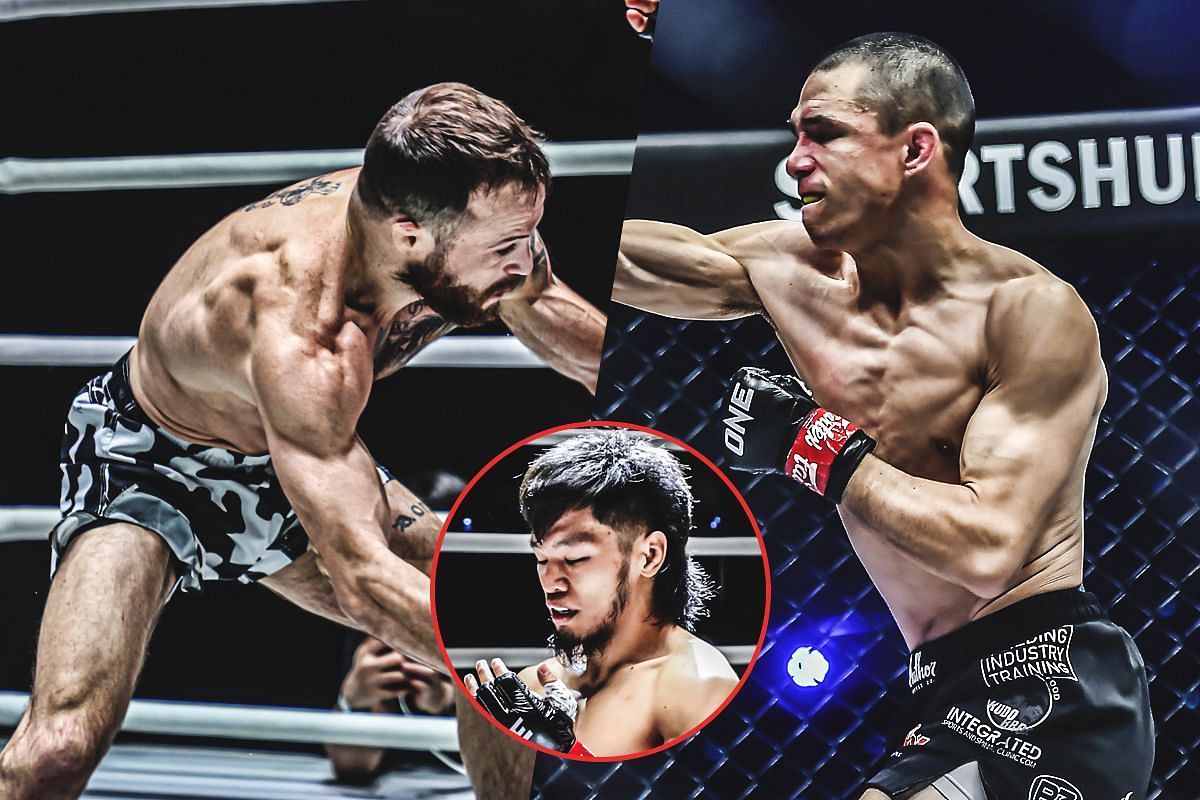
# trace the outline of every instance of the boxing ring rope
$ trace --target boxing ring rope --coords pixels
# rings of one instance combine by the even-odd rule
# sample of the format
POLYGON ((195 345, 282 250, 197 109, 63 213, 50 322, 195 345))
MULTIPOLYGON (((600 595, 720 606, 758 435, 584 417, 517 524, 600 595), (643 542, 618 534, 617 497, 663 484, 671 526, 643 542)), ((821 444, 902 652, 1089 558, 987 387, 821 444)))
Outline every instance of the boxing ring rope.
MULTIPOLYGON (((472 668, 477 661, 483 659, 500 658, 510 667, 523 667, 538 663, 554 654, 548 647, 454 647, 447 650, 456 669, 466 670, 472 668)), ((754 645, 712 645, 724 655, 731 665, 743 666, 749 664, 754 651, 754 645)))
MULTIPOLYGON (((15 542, 42 542, 60 518, 59 510, 52 506, 0 506, 0 545, 15 542)), ((442 544, 441 552, 452 553, 529 555, 529 535, 488 532, 448 532, 442 544)), ((546 647, 475 648, 448 648, 451 660, 456 668, 469 669, 478 659, 500 657, 512 666, 537 663, 551 654, 546 647)), ((689 540, 687 551, 691 556, 761 557, 756 537, 694 537, 689 540)), ((717 646, 732 664, 747 665, 753 653, 753 646, 717 646)), ((0 725, 4 724, 3 707, 0 703, 0 725)), ((434 511, 443 519, 448 512, 434 511)))
MULTIPOLYGON (((136 337, 67 336, 11 334, 0 334, 0 366, 108 366, 133 346, 136 337)), ((451 335, 435 341, 413 357, 406 367, 455 368, 546 368, 546 364, 515 337, 508 335, 451 335)))
MULTIPOLYGON (((483 532, 473 533, 458 533, 452 532, 447 535, 442 547, 443 552, 491 554, 526 554, 530 552, 528 534, 508 534, 483 532)), ((693 537, 688 540, 687 553, 693 556, 739 556, 760 557, 761 553, 756 537, 747 536, 743 537, 693 537)))
POLYGON ((14 21, 44 17, 152 11, 235 7, 248 6, 305 4, 321 2, 347 2, 351 0, 0 0, 0 21, 14 21))
MULTIPOLYGON (((457 726, 453 719, 437 717, 403 717, 385 714, 353 713, 271 707, 151 700, 132 700, 121 731, 134 733, 296 743, 325 743, 419 750, 435 749, 456 751, 458 747, 457 726)), ((28 701, 28 693, 0 692, 0 726, 16 726, 28 701)))
MULTIPOLYGON (((363 149, 341 149, 280 152, 259 152, 48 159, 34 159, 14 157, 0 159, 0 194, 235 186, 283 183, 362 164, 363 149)), ((635 141, 610 140, 578 142, 548 142, 541 145, 549 160, 552 174, 556 177, 620 176, 629 174, 633 160, 635 141)))

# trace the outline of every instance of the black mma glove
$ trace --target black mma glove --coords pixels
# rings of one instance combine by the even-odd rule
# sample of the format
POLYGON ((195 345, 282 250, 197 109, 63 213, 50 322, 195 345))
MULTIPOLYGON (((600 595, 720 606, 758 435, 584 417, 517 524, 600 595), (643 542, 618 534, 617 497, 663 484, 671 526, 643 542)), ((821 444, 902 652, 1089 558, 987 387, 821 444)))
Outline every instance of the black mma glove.
POLYGON ((736 373, 724 406, 729 415, 724 420, 724 442, 730 467, 738 470, 759 473, 780 472, 836 503, 839 502, 852 473, 875 445, 875 441, 851 422, 819 406, 805 384, 795 376, 770 374, 762 368, 744 367, 736 373))
POLYGON ((545 747, 563 752, 569 751, 575 743, 574 724, 575 701, 566 688, 561 686, 561 692, 548 692, 546 697, 537 696, 515 673, 509 671, 497 676, 492 681, 479 686, 476 698, 486 711, 502 725, 523 738, 545 747))

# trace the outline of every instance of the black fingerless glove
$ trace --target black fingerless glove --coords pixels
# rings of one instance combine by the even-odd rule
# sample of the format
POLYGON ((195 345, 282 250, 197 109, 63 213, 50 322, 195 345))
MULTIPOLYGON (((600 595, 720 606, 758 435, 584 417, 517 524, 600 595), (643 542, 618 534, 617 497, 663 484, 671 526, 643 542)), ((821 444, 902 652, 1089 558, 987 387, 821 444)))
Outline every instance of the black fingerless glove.
POLYGON ((736 373, 723 407, 723 439, 730 468, 757 473, 782 473, 834 502, 839 502, 852 473, 875 445, 875 441, 853 423, 819 406, 803 381, 794 376, 772 374, 761 368, 744 367, 736 373))
POLYGON ((486 711, 502 725, 523 738, 545 747, 563 752, 568 752, 575 743, 574 724, 574 715, 561 703, 554 701, 552 697, 543 698, 537 695, 513 672, 506 672, 496 677, 493 681, 479 686, 476 698, 486 711))

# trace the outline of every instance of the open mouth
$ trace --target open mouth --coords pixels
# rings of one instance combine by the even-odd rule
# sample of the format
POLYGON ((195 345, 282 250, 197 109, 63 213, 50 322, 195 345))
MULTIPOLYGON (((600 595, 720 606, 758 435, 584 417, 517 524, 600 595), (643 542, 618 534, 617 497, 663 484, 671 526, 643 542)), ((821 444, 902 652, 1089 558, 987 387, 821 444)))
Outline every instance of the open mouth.
POLYGON ((824 199, 825 195, 822 193, 806 193, 801 195, 800 199, 802 207, 807 207, 815 204, 824 199))
POLYGON ((556 624, 565 623, 574 617, 579 611, 561 607, 548 606, 552 622, 556 624))

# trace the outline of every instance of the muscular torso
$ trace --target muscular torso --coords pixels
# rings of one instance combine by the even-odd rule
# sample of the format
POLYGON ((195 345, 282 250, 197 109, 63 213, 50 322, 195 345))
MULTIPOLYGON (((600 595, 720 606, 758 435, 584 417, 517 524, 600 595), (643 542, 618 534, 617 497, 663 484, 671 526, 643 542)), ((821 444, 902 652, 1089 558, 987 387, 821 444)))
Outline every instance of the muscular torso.
POLYGON ((163 428, 187 440, 252 453, 266 452, 266 435, 251 386, 248 366, 257 325, 265 314, 287 315, 315 346, 336 340, 354 326, 375 352, 375 377, 392 372, 451 327, 418 301, 385 318, 368 304, 347 296, 345 246, 346 209, 358 170, 352 169, 304 181, 230 214, 198 239, 171 269, 153 296, 142 320, 131 366, 134 392, 152 419, 163 428))
MULTIPOLYGON (((778 248, 767 248, 768 257, 741 259, 765 311, 794 365, 822 405, 858 424, 877 440, 876 456, 911 475, 949 483, 961 483, 960 450, 967 424, 989 386, 989 354, 984 330, 990 303, 999 286, 1016 279, 1057 281, 1028 258, 985 242, 973 261, 956 265, 955 278, 918 301, 895 304, 865 303, 859 297, 854 261, 847 255, 822 265, 825 271, 782 257, 778 248)), ((839 510, 853 547, 893 613, 907 642, 913 647, 1031 594, 1079 585, 1082 575, 1082 508, 1083 476, 1089 450, 1084 448, 1059 495, 1044 530, 1035 531, 1031 555, 1006 592, 995 598, 979 598, 963 587, 933 575, 887 541, 843 505, 839 510)))

